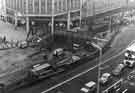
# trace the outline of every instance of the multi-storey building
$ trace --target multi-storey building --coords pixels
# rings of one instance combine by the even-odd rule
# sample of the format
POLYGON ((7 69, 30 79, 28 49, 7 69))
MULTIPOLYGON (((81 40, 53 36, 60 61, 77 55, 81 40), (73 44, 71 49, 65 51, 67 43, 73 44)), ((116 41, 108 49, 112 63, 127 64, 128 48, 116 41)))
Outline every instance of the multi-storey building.
MULTIPOLYGON (((70 29, 70 27, 71 21, 81 20, 86 17, 90 16, 94 16, 97 14, 104 13, 115 9, 124 7, 128 5, 129 4, 134 5, 132 1, 132 3, 128 2, 130 0, 5 0, 6 4, 6 10, 7 16, 13 19, 14 19, 13 23, 17 24, 18 20, 21 20, 22 22, 27 24, 27 31, 29 31, 29 25, 31 22, 32 21, 46 23, 47 25, 51 23, 52 30, 51 30, 53 34, 54 28, 54 23, 60 21, 67 22, 67 28, 70 29)), ((80 22, 81 24, 81 21, 80 22)))

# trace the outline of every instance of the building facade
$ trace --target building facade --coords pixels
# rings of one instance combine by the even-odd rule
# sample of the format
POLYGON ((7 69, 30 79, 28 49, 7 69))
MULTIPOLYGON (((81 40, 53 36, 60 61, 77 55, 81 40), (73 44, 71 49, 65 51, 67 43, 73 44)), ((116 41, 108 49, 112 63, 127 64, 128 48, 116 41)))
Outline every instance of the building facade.
MULTIPOLYGON (((32 20, 48 22, 46 23, 48 24, 52 23, 51 27, 53 28, 55 26, 53 25, 55 22, 53 21, 63 21, 67 22, 67 29, 70 29, 70 25, 72 21, 77 20, 81 20, 86 17, 91 16, 98 15, 96 14, 104 13, 118 8, 122 8, 131 5, 133 6, 135 3, 127 2, 130 0, 5 0, 6 4, 6 10, 7 16, 12 18, 13 19, 14 19, 13 23, 17 24, 17 21, 15 20, 22 20, 26 22, 28 26, 32 20)), ((53 31, 54 29, 52 29, 52 33, 53 31)), ((28 29, 26 30, 29 30, 29 26, 28 29)))

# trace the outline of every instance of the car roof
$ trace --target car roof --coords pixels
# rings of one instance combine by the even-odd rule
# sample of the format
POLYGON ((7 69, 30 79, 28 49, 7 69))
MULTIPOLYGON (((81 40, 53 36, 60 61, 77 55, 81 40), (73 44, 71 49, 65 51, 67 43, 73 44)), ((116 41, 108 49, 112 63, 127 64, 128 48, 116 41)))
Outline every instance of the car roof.
POLYGON ((112 74, 108 73, 103 73, 102 76, 106 76, 108 77, 112 74))
POLYGON ((86 82, 85 86, 90 87, 91 87, 96 84, 94 81, 91 81, 87 83, 86 82))
POLYGON ((79 56, 73 55, 72 58, 74 60, 79 60, 81 58, 79 56))
POLYGON ((118 67, 124 67, 125 65, 121 63, 122 64, 118 64, 118 67))
POLYGON ((81 92, 82 91, 86 93, 88 93, 90 91, 86 88, 81 88, 81 92))

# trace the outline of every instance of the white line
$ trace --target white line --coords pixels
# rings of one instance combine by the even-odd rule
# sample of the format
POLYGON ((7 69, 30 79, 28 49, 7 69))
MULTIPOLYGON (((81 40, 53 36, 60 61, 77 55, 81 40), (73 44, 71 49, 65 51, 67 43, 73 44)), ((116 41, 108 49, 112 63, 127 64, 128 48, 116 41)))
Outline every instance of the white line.
MULTIPOLYGON (((68 82, 73 80, 74 79, 75 79, 85 74, 94 69, 100 65, 102 65, 108 62, 114 58, 118 57, 120 55, 125 52, 125 48, 124 50, 120 52, 116 55, 109 58, 102 63, 96 65, 91 68, 88 69, 84 71, 83 72, 76 75, 58 84, 57 84, 50 88, 40 93, 45 93, 50 91, 68 82)), ((127 47, 134 43, 135 41, 134 39, 127 47)))
POLYGON ((115 91, 118 92, 120 91, 120 88, 119 88, 115 91))
POLYGON ((126 89, 121 93, 126 93, 128 89, 126 89))

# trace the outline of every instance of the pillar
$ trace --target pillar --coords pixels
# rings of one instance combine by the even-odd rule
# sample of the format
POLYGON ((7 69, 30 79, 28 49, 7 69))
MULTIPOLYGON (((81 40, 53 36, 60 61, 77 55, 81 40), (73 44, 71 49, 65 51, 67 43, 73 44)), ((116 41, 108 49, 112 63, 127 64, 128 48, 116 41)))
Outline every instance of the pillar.
POLYGON ((18 22, 18 18, 16 14, 15 16, 15 26, 17 26, 18 22))
POLYGON ((69 1, 67 0, 67 5, 68 3, 67 8, 67 30, 70 30, 70 24, 71 20, 70 11, 71 4, 70 0, 69 1))
POLYGON ((53 36, 54 32, 54 6, 55 0, 52 0, 52 11, 51 24, 51 33, 53 36))
POLYGON ((110 15, 109 20, 109 31, 112 32, 112 17, 110 15))
POLYGON ((67 24, 67 30, 70 30, 70 25, 71 21, 70 23, 71 20, 70 11, 68 11, 68 15, 67 24))
POLYGON ((52 16, 51 21, 51 33, 53 36, 54 32, 54 16, 52 16))
POLYGON ((82 21, 81 23, 82 19, 82 0, 80 0, 80 27, 81 25, 82 21))
POLYGON ((26 19, 26 31, 28 34, 30 30, 30 26, 29 28, 30 24, 29 19, 28 13, 29 15, 28 4, 28 0, 26 0, 26 16, 27 14, 26 19))
POLYGON ((26 20, 26 32, 29 33, 30 28, 29 25, 30 27, 29 22, 29 17, 27 15, 26 20))

